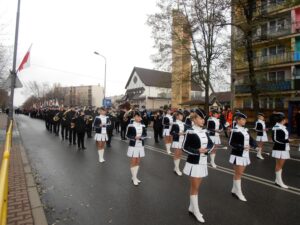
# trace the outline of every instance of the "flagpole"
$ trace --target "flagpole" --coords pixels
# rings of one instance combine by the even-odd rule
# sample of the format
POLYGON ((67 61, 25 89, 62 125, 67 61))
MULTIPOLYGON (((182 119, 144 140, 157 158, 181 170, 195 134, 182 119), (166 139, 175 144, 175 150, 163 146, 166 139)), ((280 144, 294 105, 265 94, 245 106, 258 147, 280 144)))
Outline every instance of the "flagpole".
POLYGON ((16 68, 17 55, 18 43, 19 23, 20 15, 20 0, 18 0, 17 14, 16 18, 15 37, 14 47, 13 64, 12 70, 10 71, 11 77, 11 85, 10 89, 11 89, 10 93, 9 110, 8 120, 12 120, 13 118, 13 113, 14 109, 13 105, 14 101, 14 92, 16 81, 16 77, 17 73, 16 68))

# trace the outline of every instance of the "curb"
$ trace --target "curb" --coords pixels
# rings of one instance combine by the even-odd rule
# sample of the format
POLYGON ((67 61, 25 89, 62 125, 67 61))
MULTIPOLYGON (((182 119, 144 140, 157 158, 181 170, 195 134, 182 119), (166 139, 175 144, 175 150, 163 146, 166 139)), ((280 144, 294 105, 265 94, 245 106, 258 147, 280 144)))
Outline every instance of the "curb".
MULTIPOLYGON (((34 179, 33 176, 30 164, 27 157, 25 149, 22 144, 22 140, 20 136, 20 151, 24 169, 26 180, 27 189, 31 208, 33 219, 35 225, 48 225, 44 210, 43 205, 41 202, 40 197, 38 193, 36 184, 34 179)), ((18 131, 18 127, 16 123, 16 128, 18 131)))

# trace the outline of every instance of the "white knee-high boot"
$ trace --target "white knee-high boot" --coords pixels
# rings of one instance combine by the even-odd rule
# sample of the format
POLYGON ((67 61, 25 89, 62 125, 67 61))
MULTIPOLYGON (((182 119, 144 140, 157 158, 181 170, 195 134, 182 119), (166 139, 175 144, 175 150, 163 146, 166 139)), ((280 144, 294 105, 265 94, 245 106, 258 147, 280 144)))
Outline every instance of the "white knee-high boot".
POLYGON ((242 192, 241 187, 241 180, 234 180, 235 184, 235 193, 234 193, 239 199, 239 200, 243 201, 247 201, 245 197, 242 192))
POLYGON ((104 149, 100 149, 99 151, 98 149, 99 161, 101 163, 105 162, 104 157, 104 149))
POLYGON ((180 159, 175 159, 174 162, 175 168, 174 166, 174 171, 178 176, 182 176, 182 172, 181 172, 179 167, 180 163, 180 159))
POLYGON ((257 154, 256 156, 258 156, 256 157, 263 160, 264 159, 262 155, 262 148, 258 148, 257 151, 258 149, 257 154))
POLYGON ((139 183, 137 178, 138 166, 133 166, 135 167, 131 167, 132 180, 134 185, 137 186, 139 183))
POLYGON ((213 168, 217 168, 217 164, 216 166, 215 161, 216 154, 214 153, 212 154, 210 154, 211 164, 213 168))
POLYGON ((169 143, 166 144, 166 149, 168 154, 171 154, 171 144, 169 143))
POLYGON ((233 186, 231 192, 231 193, 235 195, 237 191, 236 184, 235 180, 233 180, 233 186))
POLYGON ((198 195, 190 195, 190 203, 189 212, 193 214, 199 222, 204 223, 205 221, 202 214, 200 212, 198 202, 198 195))
POLYGON ((276 177, 275 184, 283 188, 288 189, 288 186, 284 184, 284 182, 282 180, 282 169, 280 170, 276 172, 275 171, 276 177))

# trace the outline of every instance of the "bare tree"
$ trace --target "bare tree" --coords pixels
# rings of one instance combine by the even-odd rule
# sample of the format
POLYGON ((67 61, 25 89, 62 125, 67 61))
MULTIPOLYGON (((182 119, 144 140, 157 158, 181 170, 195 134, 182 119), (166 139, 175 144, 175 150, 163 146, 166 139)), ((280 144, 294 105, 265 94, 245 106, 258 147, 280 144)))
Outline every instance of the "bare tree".
POLYGON ((185 43, 191 40, 191 48, 186 49, 192 60, 192 69, 191 80, 186 82, 194 82, 205 90, 205 110, 209 111, 209 91, 213 89, 211 81, 223 75, 220 68, 217 73, 213 73, 213 67, 223 63, 228 55, 228 38, 223 26, 229 13, 229 9, 223 0, 160 0, 157 5, 160 11, 160 12, 149 16, 148 23, 152 28, 152 32, 155 42, 155 46, 158 50, 158 54, 153 58, 155 63, 161 68, 169 69, 172 62, 171 58, 172 48, 172 37, 176 36, 180 39, 180 35, 172 28, 172 13, 176 10, 181 12, 185 17, 189 26, 186 31, 189 35, 188 39, 182 38, 181 41, 183 47, 186 47, 185 43))

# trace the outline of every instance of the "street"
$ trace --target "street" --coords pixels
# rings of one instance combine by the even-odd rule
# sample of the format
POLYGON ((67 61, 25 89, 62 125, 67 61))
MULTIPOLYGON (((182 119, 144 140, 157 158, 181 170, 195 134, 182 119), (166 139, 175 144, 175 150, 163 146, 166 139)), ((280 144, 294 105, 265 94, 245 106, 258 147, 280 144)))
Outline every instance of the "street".
MULTIPOLYGON (((106 149, 104 157, 106 161, 103 165, 99 163, 94 139, 85 139, 87 150, 83 151, 77 151, 77 146, 70 146, 67 141, 62 142, 60 138, 48 132, 43 121, 35 119, 22 115, 17 115, 16 118, 21 137, 33 169, 38 172, 38 177, 42 187, 42 194, 41 198, 46 207, 46 213, 49 224, 78 225, 102 225, 106 224, 127 225, 187 225, 200 224, 187 212, 189 201, 189 181, 187 176, 179 177, 173 173, 173 161, 170 155, 167 155, 162 141, 158 144, 154 144, 154 139, 148 139, 146 145, 146 157, 142 159, 139 175, 142 182, 137 188, 132 184, 129 166, 129 159, 126 155, 128 144, 120 139, 119 134, 114 136, 111 148, 106 149)), ((244 194, 248 201, 244 203, 232 197, 230 192, 232 185, 232 166, 228 163, 230 151, 222 145, 216 156, 217 169, 212 169, 209 165, 209 176, 204 179, 200 188, 199 207, 208 225, 270 225, 281 224, 298 225, 300 221, 300 158, 295 158, 287 161, 283 171, 283 180, 290 187, 287 191, 272 184, 275 178, 274 169, 275 159, 265 155, 265 160, 259 160, 255 158, 255 153, 251 154, 251 165, 247 167, 246 174, 242 180, 242 187, 244 194)), ((182 170, 185 162, 182 160, 180 165, 182 170)), ((154 136, 149 127, 149 136, 154 136)), ((268 145, 269 150, 272 145, 268 145)))

